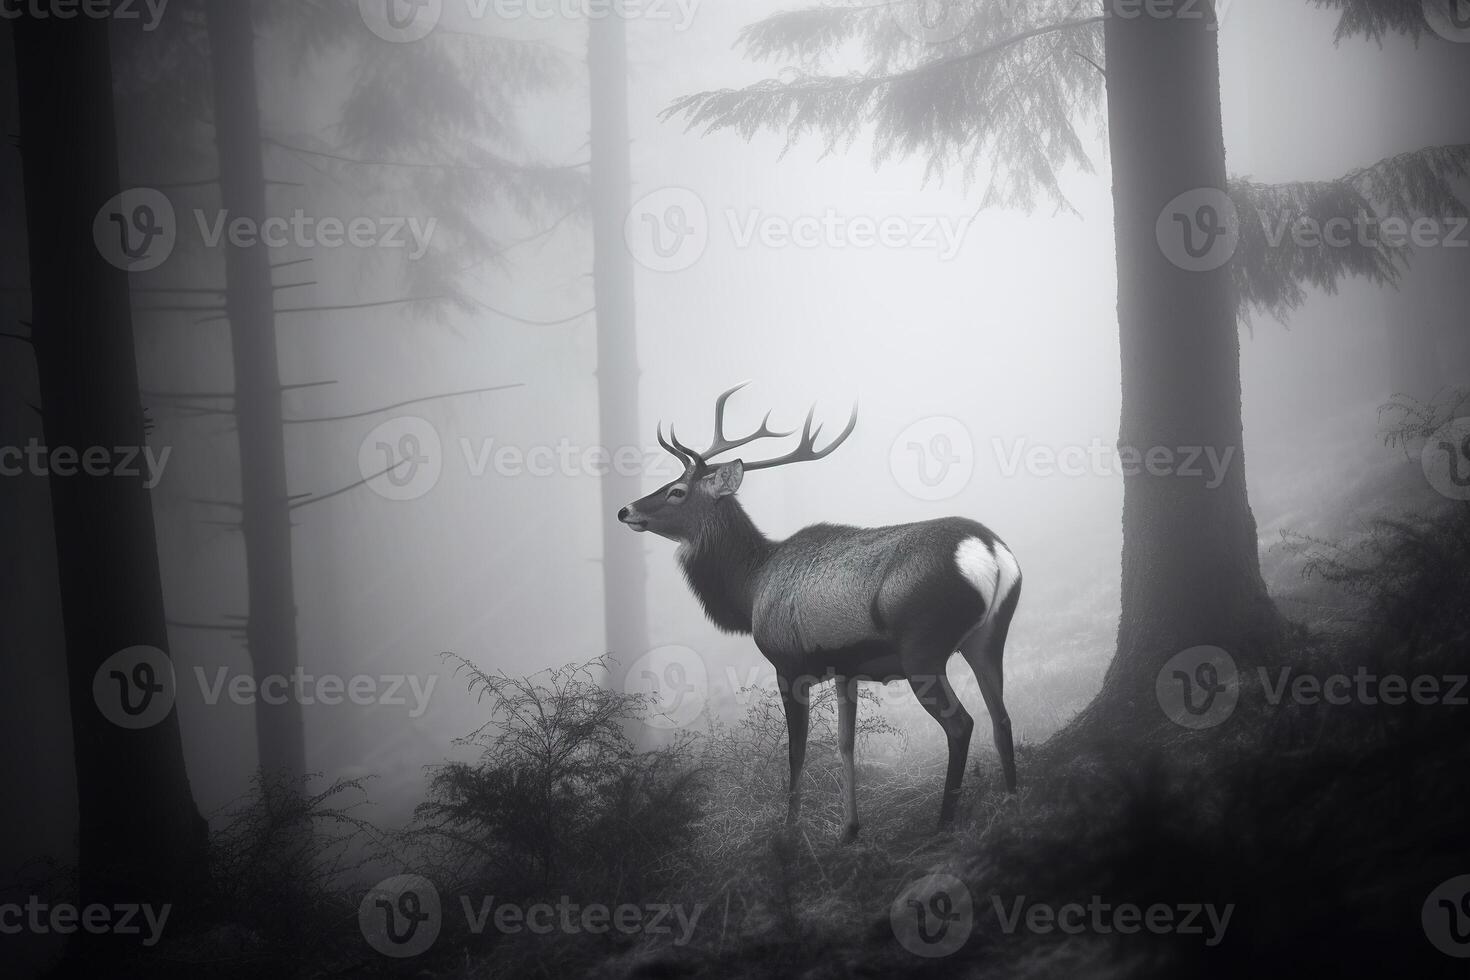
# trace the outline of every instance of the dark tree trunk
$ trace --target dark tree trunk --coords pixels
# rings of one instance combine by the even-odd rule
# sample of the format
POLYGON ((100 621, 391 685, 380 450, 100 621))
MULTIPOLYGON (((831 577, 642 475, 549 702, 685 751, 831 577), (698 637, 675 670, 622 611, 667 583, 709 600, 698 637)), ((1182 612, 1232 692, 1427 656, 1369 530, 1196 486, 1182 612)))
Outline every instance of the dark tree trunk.
MULTIPOLYGON (((598 374, 601 445, 610 453, 642 444, 638 433, 638 370, 633 260, 624 239, 624 224, 631 206, 631 172, 628 128, 626 27, 624 18, 613 16, 589 19, 588 57, 591 107, 591 184, 594 243, 594 283, 598 348, 598 374)), ((601 481, 606 645, 624 670, 647 651, 644 558, 641 539, 618 522, 615 515, 622 506, 643 494, 638 474, 621 475, 613 468, 601 481)))
MULTIPOLYGON (((150 727, 127 730, 104 718, 93 696, 94 674, 116 652, 139 645, 167 651, 168 639, 151 501, 142 476, 80 474, 49 477, 64 624, 79 817, 78 848, 80 902, 173 904, 172 924, 198 907, 207 874, 207 827, 194 802, 185 767, 176 711, 150 727)), ((107 21, 90 17, 35 19, 25 15, 14 22, 34 339, 46 445, 55 448, 142 447, 146 439, 136 369, 127 274, 105 262, 93 240, 93 216, 119 189, 107 21)), ((78 942, 107 943, 82 931, 78 942)))
MULTIPOLYGON (((246 636, 255 677, 290 676, 299 664, 292 562, 292 529, 286 469, 270 257, 264 246, 235 247, 226 242, 226 303, 231 333, 241 484, 242 523, 249 595, 246 636)), ((206 18, 213 72, 216 140, 220 171, 221 202, 231 220, 244 216, 258 223, 267 218, 251 3, 246 0, 207 0, 206 18)), ((288 696, 275 706, 258 697, 255 708, 259 765, 269 778, 295 780, 306 772, 301 704, 288 696)))
POLYGON ((1162 17, 1110 18, 1106 25, 1107 85, 1114 195, 1122 381, 1120 449, 1190 451, 1190 447, 1211 447, 1220 460, 1231 454, 1223 483, 1211 490, 1205 477, 1148 474, 1124 476, 1122 606, 1117 651, 1097 700, 1081 715, 1080 726, 1096 722, 1116 731, 1167 723, 1154 695, 1158 671, 1172 656, 1198 644, 1224 648, 1242 668, 1257 662, 1277 620, 1260 573, 1255 521, 1248 504, 1243 453, 1237 305, 1228 263, 1212 271, 1187 271, 1170 260, 1159 243, 1156 225, 1167 204, 1185 191, 1227 187, 1220 107, 1217 35, 1212 13, 1209 20, 1162 17))

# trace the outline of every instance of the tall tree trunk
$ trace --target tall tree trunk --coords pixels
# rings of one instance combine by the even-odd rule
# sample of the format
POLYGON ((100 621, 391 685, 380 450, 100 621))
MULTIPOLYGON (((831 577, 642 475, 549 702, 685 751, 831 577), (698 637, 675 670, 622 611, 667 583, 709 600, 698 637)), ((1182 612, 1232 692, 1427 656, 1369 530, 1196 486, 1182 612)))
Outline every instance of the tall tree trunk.
MULTIPOLYGON (((638 432, 638 369, 633 260, 624 238, 624 225, 631 206, 631 169, 629 145, 626 22, 621 16, 589 18, 588 60, 591 106, 591 184, 594 244, 594 285, 597 329, 600 441, 608 453, 642 444, 638 432)), ((603 571, 606 644, 623 670, 647 651, 645 592, 646 570, 641 540, 615 519, 619 508, 643 494, 638 474, 619 475, 614 466, 602 480, 603 571)))
MULTIPOLYGON (((0 783, 25 805, 7 807, 8 834, 0 836, 0 867, 17 868, 49 855, 74 864, 76 804, 68 703, 67 662, 49 489, 42 479, 0 479, 0 667, 8 681, 0 690, 0 744, 17 748, 0 752, 0 783)), ((43 439, 41 415, 29 406, 39 405, 38 382, 31 346, 13 336, 0 338, 0 390, 5 392, 5 408, 0 409, 0 446, 18 446, 43 439)), ((27 250, 23 177, 19 155, 7 152, 0 159, 0 281, 12 286, 25 283, 27 250)), ((0 295, 0 331, 21 335, 29 332, 22 324, 31 322, 29 293, 15 289, 0 295)), ((0 132, 21 133, 13 71, 0 71, 0 132)), ((7 965, 25 975, 28 971, 27 948, 14 937, 6 937, 7 965)), ((0 64, 14 65, 13 33, 9 23, 0 26, 0 64)), ((34 944, 39 955, 43 941, 39 936, 34 944)))
MULTIPOLYGON (((71 476, 52 474, 49 481, 62 602, 79 816, 78 854, 80 902, 171 904, 180 917, 196 906, 207 878, 207 827, 194 802, 185 766, 176 711, 148 727, 128 729, 107 720, 93 696, 94 677, 105 660, 128 647, 147 646, 166 652, 168 639, 151 500, 142 475, 87 476, 81 471, 71 476)), ((93 240, 93 220, 99 208, 119 191, 107 19, 21 16, 14 24, 28 239, 34 345, 47 446, 84 452, 90 447, 143 447, 146 437, 138 384, 126 273, 106 263, 93 240)), ((78 941, 97 946, 111 941, 80 931, 78 941)))
MULTIPOLYGON (((292 562, 292 530, 286 468, 270 256, 261 244, 240 248, 226 242, 226 304, 231 334, 241 483, 242 527, 247 564, 248 600, 247 643, 256 680, 290 676, 299 664, 292 562)), ((251 2, 247 0, 207 0, 206 18, 213 70, 216 143, 220 170, 221 202, 231 220, 244 217, 259 223, 267 218, 251 2)), ((254 708, 260 768, 271 778, 298 779, 306 770, 301 705, 287 696, 274 705, 259 697, 254 708)))
POLYGON ((1195 447, 1205 447, 1229 462, 1221 485, 1211 488, 1208 477, 1151 474, 1146 465, 1124 479, 1122 606, 1117 649, 1100 694, 1078 721, 1133 731, 1167 722, 1154 693, 1159 670, 1175 655, 1199 644, 1223 648, 1241 668, 1256 662, 1276 620, 1260 572, 1255 522, 1248 503, 1243 452, 1237 303, 1227 263, 1211 271, 1187 271, 1166 255, 1155 229, 1167 205, 1186 191, 1227 187, 1220 104, 1217 32, 1212 9, 1209 18, 1111 17, 1106 24, 1107 87, 1113 179, 1122 378, 1120 449, 1146 456, 1155 447, 1173 452, 1176 465, 1195 447))

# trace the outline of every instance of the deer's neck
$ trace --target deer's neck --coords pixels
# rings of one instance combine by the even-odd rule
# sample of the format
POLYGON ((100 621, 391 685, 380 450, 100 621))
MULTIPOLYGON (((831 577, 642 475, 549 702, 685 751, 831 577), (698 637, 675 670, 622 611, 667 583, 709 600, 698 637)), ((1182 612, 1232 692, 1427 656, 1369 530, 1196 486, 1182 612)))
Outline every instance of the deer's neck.
POLYGON ((707 522, 698 537, 681 545, 679 558, 687 580, 702 604, 709 619, 720 629, 736 633, 751 633, 757 574, 774 548, 774 544, 757 529, 733 495, 718 500, 713 509, 714 518, 707 522))

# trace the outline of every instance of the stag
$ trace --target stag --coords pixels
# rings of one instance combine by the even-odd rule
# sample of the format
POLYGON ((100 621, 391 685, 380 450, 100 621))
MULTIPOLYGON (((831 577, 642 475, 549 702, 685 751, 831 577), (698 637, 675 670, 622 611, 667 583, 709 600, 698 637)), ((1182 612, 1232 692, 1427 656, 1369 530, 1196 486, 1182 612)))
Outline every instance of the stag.
POLYGON ((659 424, 658 443, 683 465, 680 477, 620 510, 617 518, 636 532, 650 532, 678 543, 678 562, 710 621, 722 631, 749 635, 775 669, 787 723, 789 756, 788 825, 794 825, 800 812, 800 780, 807 742, 811 686, 834 678, 839 709, 839 745, 844 777, 844 841, 854 840, 859 832, 854 765, 858 682, 907 680, 919 702, 945 731, 949 757, 939 817, 940 828, 952 824, 974 722, 947 679, 947 662, 959 651, 975 673, 989 716, 1008 791, 1016 790, 1016 773, 1010 721, 1003 702, 1003 651, 1023 580, 1014 555, 993 532, 974 520, 952 517, 887 527, 863 528, 823 523, 809 526, 778 542, 759 531, 736 498, 745 473, 826 458, 853 433, 858 418, 856 406, 840 436, 818 451, 819 425, 814 428, 815 406, 808 412, 797 446, 783 456, 752 462, 738 458, 716 463, 713 458, 764 439, 782 439, 797 433, 771 431, 769 411, 755 433, 734 440, 725 436, 724 413, 729 398, 746 385, 738 385, 716 399, 713 444, 699 452, 682 445, 671 426, 667 441, 659 424))

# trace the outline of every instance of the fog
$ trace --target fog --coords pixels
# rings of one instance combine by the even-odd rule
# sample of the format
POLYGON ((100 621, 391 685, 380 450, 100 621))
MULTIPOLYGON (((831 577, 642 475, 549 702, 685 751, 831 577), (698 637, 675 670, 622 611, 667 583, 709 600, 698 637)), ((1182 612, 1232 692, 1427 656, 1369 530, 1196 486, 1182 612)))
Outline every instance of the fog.
MULTIPOLYGON (((285 245, 271 262, 307 261, 276 276, 276 324, 285 418, 347 417, 284 426, 287 484, 295 497, 291 549, 300 667, 309 675, 372 679, 364 702, 304 705, 305 770, 325 778, 372 776, 373 820, 402 824, 425 794, 426 768, 476 752, 454 741, 486 723, 485 707, 444 652, 514 677, 611 654, 655 669, 691 653, 707 675, 692 730, 734 720, 775 674, 749 637, 717 631, 686 584, 672 542, 648 533, 636 539, 646 568, 647 649, 617 650, 604 625, 602 456, 635 460, 636 497, 679 477, 680 466, 657 446, 658 425, 696 448, 710 439, 715 397, 750 381, 729 403, 727 431, 796 430, 813 404, 826 444, 858 405, 854 435, 824 461, 748 474, 739 495, 759 529, 777 539, 820 521, 871 527, 957 515, 984 522, 1018 557, 1027 587, 1009 635, 1007 698, 1018 744, 1040 745, 1094 698, 1118 644, 1124 481, 1116 451, 1122 409, 1113 187, 1104 112, 1080 124, 1090 171, 1071 165, 1059 177, 1065 203, 987 204, 991 163, 930 173, 927 154, 876 161, 871 131, 837 147, 772 131, 705 133, 663 112, 686 95, 780 78, 789 61, 748 61, 734 45, 742 29, 793 2, 708 0, 689 11, 628 18, 631 210, 625 227, 636 300, 637 402, 637 445, 603 445, 592 226, 587 202, 536 204, 445 192, 431 205, 394 168, 366 194, 333 159, 351 86, 391 42, 298 50, 281 30, 262 29, 256 52, 262 132, 319 154, 264 147, 271 213, 402 219, 409 248, 369 250, 285 245), (454 269, 468 303, 397 302, 421 294, 415 276, 436 262, 454 269), (478 254, 454 247, 466 222, 495 244, 478 254), (405 453, 415 464, 406 481, 382 477, 405 453)), ((170 265, 133 276, 137 370, 155 446, 172 450, 152 498, 187 777, 206 817, 247 793, 257 762, 254 703, 228 692, 253 669, 242 635, 247 604, 236 427, 223 398, 233 385, 227 318, 165 310, 165 288, 219 281, 220 265, 200 242, 220 204, 210 191, 175 185, 214 168, 212 153, 130 148, 129 127, 157 127, 156 111, 119 93, 123 188, 169 185, 181 242, 170 265)), ((1286 323, 1257 310, 1240 326, 1243 457, 1198 465, 1244 466, 1265 581, 1289 616, 1302 603, 1300 562, 1280 546, 1283 532, 1335 536, 1371 505, 1353 494, 1367 474, 1404 466, 1404 449, 1385 444, 1379 408, 1399 391, 1425 400, 1470 375, 1470 338, 1460 326, 1470 289, 1463 247, 1419 249, 1397 289, 1355 278, 1309 292, 1286 323)), ((1263 183, 1331 180, 1411 149, 1470 142, 1470 118, 1451 110, 1470 78, 1469 49, 1434 37, 1333 38, 1339 12, 1314 5, 1238 0, 1219 6, 1223 129, 1229 173, 1263 183)), ((19 860, 73 846, 74 813, 65 647, 43 481, 6 481, 5 535, 28 550, 9 558, 4 642, 29 709, 4 720, 35 752, 5 777, 27 785, 19 860)), ((550 87, 505 85, 506 158, 586 175, 590 149, 585 18, 479 16, 447 0, 430 45, 460 33, 530 40, 556 66, 550 87)), ((5 348, 6 444, 37 435, 33 372, 15 343, 5 348)), ((882 709, 914 744, 943 746, 903 684, 889 686, 882 709)), ((403 148, 353 147, 356 156, 431 161, 442 147, 409 139, 403 148)), ((8 263, 6 315, 20 318, 24 263, 8 263)), ((741 450, 747 462, 787 451, 786 438, 741 450)), ((985 718, 978 688, 955 680, 972 715, 985 718)), ((179 126, 179 142, 208 144, 208 125, 179 126)), ((855 44, 836 63, 864 72, 868 55, 855 44)), ((20 211, 6 213, 7 241, 23 241, 20 211)))
MULTIPOLYGON (((860 421, 851 441, 823 463, 754 476, 741 491, 752 517, 777 538, 819 521, 878 526, 958 513, 987 523, 1020 555, 1028 580, 1008 659, 1027 711, 1014 711, 1021 739, 1043 740, 1094 694, 1112 652, 1117 617, 1122 481, 1116 456, 1119 377, 1106 137, 1096 131, 1088 147, 1097 172, 1068 174, 1065 190, 1075 214, 976 207, 983 191, 957 177, 925 180, 923 160, 873 165, 870 145, 832 154, 775 136, 703 138, 658 115, 681 94, 757 81, 766 71, 730 50, 738 29, 779 4, 704 5, 684 32, 660 22, 630 22, 633 198, 680 189, 703 205, 708 247, 676 273, 637 266, 640 456, 659 463, 644 479, 645 493, 678 475, 653 438, 660 420, 692 440, 707 439, 714 396, 741 381, 755 382, 731 401, 729 430, 743 433, 771 409, 776 428, 795 429, 813 401, 834 434, 857 401, 860 421), (966 438, 956 451, 966 469, 929 501, 909 443, 966 438), (915 242, 888 248, 847 244, 841 223, 895 216, 915 242), (780 243, 781 228, 833 215, 839 230, 812 246, 780 243), (956 254, 925 217, 964 231, 956 254), (765 244, 750 223, 776 229, 765 244)), ((411 706, 308 712, 308 766, 314 771, 380 774, 374 797, 391 809, 393 790, 416 793, 421 769, 452 751, 450 740, 481 724, 475 701, 443 668, 441 650, 516 675, 602 653, 598 476, 584 454, 598 445, 595 319, 535 327, 480 313, 423 322, 394 309, 292 320, 281 332, 284 382, 337 381, 287 398, 303 417, 504 383, 523 388, 413 407, 442 440, 442 473, 431 491, 412 501, 387 500, 365 488, 303 513, 295 538, 303 664, 327 672, 437 676, 429 713, 410 718, 411 706), (495 451, 564 447, 573 461, 518 461, 495 451)), ((1466 131, 1435 111, 1433 56, 1402 39, 1333 43, 1331 13, 1239 0, 1221 23, 1222 97, 1230 171, 1269 181, 1332 178, 1411 146, 1466 141, 1466 131)), ((1378 437, 1377 409, 1395 390, 1386 325, 1400 297, 1351 281, 1335 297, 1316 294, 1284 326, 1264 317, 1241 335, 1248 480, 1264 551, 1283 529, 1313 530, 1310 509, 1349 473, 1394 457, 1378 437)), ((570 221, 474 279, 484 301, 529 320, 559 320, 591 307, 587 227, 570 221)), ((650 643, 688 647, 707 662, 715 691, 771 678, 749 638, 718 634, 687 590, 668 541, 646 539, 650 643)), ((241 609, 238 535, 183 519, 160 522, 171 617, 210 622, 241 609)), ((238 793, 252 766, 250 706, 211 706, 184 699, 181 722, 221 731, 190 758, 203 799, 222 804, 238 793), (239 746, 241 756, 224 766, 219 745, 239 746)), ((168 438, 196 450, 175 459, 160 509, 205 517, 190 498, 230 498, 232 446, 218 425, 160 418, 168 438)), ((318 492, 359 480, 358 447, 391 413, 288 434, 293 491, 318 492)), ((525 113, 539 158, 570 162, 585 154, 586 112, 575 86, 525 113)), ((189 330, 200 346, 218 342, 182 323, 141 333, 144 387, 177 390, 202 380, 197 364, 165 350, 189 330)), ((331 117, 329 64, 313 84, 288 83, 264 105, 285 132, 318 133, 331 117)), ((186 672, 201 663, 249 671, 239 641, 194 630, 173 634, 186 672)), ((1420 259, 1404 289, 1464 290, 1464 257, 1420 259)), ((354 302, 384 295, 371 280, 314 269, 316 299, 354 302)), ((582 24, 511 25, 574 54, 582 42, 582 24)), ((936 479, 944 460, 925 457, 936 479)))
MULTIPOLYGON (((778 538, 816 521, 878 525, 959 513, 986 522, 1021 556, 1029 589, 1014 629, 1010 662, 1030 710, 1016 713, 1022 739, 1042 740, 1094 693, 1111 653, 1117 615, 1122 480, 1116 455, 1119 382, 1111 205, 1105 133, 1088 133, 1093 172, 1064 175, 1069 210, 980 208, 985 188, 954 174, 927 178, 924 159, 875 163, 868 142, 825 155, 819 142, 692 132, 660 115, 680 95, 755 82, 770 72, 731 49, 739 30, 782 4, 704 3, 685 27, 678 14, 629 20, 633 198, 660 221, 665 207, 696 200, 705 248, 673 257, 677 271, 661 271, 650 243, 637 264, 638 393, 646 492, 677 475, 653 438, 659 421, 705 439, 715 395, 744 380, 755 382, 731 402, 730 430, 742 431, 772 409, 776 427, 796 428, 811 402, 833 432, 860 402, 853 439, 823 464, 759 475, 741 491, 759 527, 778 538), (959 473, 928 489, 945 460, 911 455, 934 438, 958 439, 959 473), (893 218, 901 229, 889 246, 852 234, 853 221, 893 218)), ((420 404, 401 413, 428 421, 441 442, 440 477, 421 498, 396 502, 364 487, 300 514, 294 541, 302 662, 308 672, 435 677, 427 713, 403 706, 321 708, 306 714, 309 769, 318 773, 379 773, 375 796, 388 808, 482 718, 437 655, 446 650, 515 675, 593 657, 603 651, 598 490, 596 338, 591 306, 591 256, 584 214, 476 268, 466 287, 484 302, 544 327, 481 312, 418 316, 395 307, 281 318, 282 383, 334 382, 286 395, 287 415, 319 416, 506 383, 516 389, 420 404)), ((1332 178, 1411 146, 1466 142, 1465 125, 1438 110, 1443 63, 1461 54, 1443 45, 1332 39, 1334 14, 1308 7, 1239 0, 1221 14, 1222 101, 1230 172, 1268 181, 1332 178)), ((1351 280, 1333 297, 1316 292, 1285 326, 1263 317, 1241 334, 1248 481, 1264 550, 1283 528, 1311 529, 1307 510, 1345 474, 1393 455, 1377 437, 1377 409, 1396 389, 1385 323, 1408 298, 1351 280)), ((202 500, 233 500, 238 480, 228 422, 173 414, 157 407, 158 441, 176 449, 155 497, 170 619, 220 624, 243 612, 240 540, 202 500)), ((688 647, 707 661, 716 686, 757 681, 770 672, 748 639, 717 634, 685 587, 668 541, 646 540, 650 643, 688 647)), ((141 385, 155 391, 229 390, 229 363, 220 323, 145 316, 138 334, 141 385)), ((239 795, 254 764, 250 705, 205 703, 197 683, 182 684, 181 724, 211 734, 185 746, 206 812, 239 795)), ((267 128, 307 140, 329 138, 351 64, 339 54, 277 77, 261 93, 267 128)), ((287 430, 291 490, 319 494, 359 480, 359 447, 392 413, 287 430)), ((518 118, 533 158, 570 164, 586 157, 586 82, 571 77, 563 90, 523 101, 518 118)), ((447 3, 441 30, 535 38, 581 64, 586 23, 561 17, 485 22, 447 3)), ((236 636, 177 627, 170 633, 181 676, 249 675, 249 659, 236 636)), ((367 266, 329 254, 312 263, 311 303, 364 303, 397 294, 367 266)), ((1464 256, 1442 251, 1418 260, 1402 292, 1432 291, 1445 311, 1464 295, 1464 256)), ((351 218, 353 202, 279 188, 280 207, 351 218)), ((508 242, 538 235, 549 222, 490 211, 480 217, 508 242)), ((318 173, 321 161, 276 158, 279 180, 318 173)), ((49 697, 61 698, 61 657, 46 657, 49 697)))

